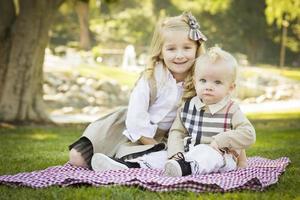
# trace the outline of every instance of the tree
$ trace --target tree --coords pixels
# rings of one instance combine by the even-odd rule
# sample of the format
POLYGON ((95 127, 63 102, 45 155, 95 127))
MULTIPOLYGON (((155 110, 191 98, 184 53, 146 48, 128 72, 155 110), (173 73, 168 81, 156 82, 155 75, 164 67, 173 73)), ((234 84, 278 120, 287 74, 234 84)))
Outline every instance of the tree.
POLYGON ((44 122, 49 121, 44 108, 43 97, 43 71, 44 51, 48 42, 48 32, 52 23, 53 16, 57 11, 63 0, 23 0, 19 1, 13 0, 2 0, 0 3, 0 121, 13 122, 44 122))
POLYGON ((265 11, 267 23, 271 25, 271 24, 276 23, 277 27, 281 28, 282 29, 281 38, 281 46, 279 60, 279 66, 283 68, 285 61, 285 52, 286 46, 290 47, 292 49, 297 52, 299 52, 300 50, 300 45, 298 41, 299 41, 299 33, 294 35, 298 35, 298 39, 297 36, 293 38, 293 37, 288 38, 287 33, 287 29, 290 27, 296 27, 295 30, 299 30, 299 21, 296 19, 300 20, 300 0, 266 0, 266 6, 267 4, 265 11), (287 44, 287 39, 289 39, 289 44, 287 44), (293 21, 297 21, 296 22, 294 26, 293 21))
POLYGON ((75 8, 80 26, 80 39, 79 46, 81 49, 88 50, 91 48, 90 32, 89 27, 89 0, 77 0, 75 4, 75 8))

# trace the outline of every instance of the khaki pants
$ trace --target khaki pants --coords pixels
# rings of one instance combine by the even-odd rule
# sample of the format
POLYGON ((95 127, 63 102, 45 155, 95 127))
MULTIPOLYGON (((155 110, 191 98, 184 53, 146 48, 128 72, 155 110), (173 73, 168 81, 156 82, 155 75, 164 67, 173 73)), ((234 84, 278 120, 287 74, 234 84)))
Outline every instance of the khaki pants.
MULTIPOLYGON (((145 152, 151 149, 154 151, 163 150, 159 147, 155 149, 155 145, 143 145, 138 142, 133 143, 124 135, 122 133, 125 129, 125 122, 127 111, 127 107, 123 107, 109 114, 102 117, 89 125, 85 130, 82 136, 88 138, 91 142, 93 146, 94 153, 102 153, 108 156, 113 157, 121 158, 125 156, 139 152, 145 152)), ((163 131, 158 129, 156 134, 154 138, 159 142, 166 142, 167 135, 167 131, 163 131)))

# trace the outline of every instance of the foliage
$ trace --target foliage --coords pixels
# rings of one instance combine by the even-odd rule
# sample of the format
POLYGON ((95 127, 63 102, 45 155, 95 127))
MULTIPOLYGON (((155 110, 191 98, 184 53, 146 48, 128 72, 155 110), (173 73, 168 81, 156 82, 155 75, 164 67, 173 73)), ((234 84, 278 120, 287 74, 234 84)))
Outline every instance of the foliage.
POLYGON ((155 17, 154 19, 151 7, 152 5, 150 0, 136 3, 134 7, 129 7, 126 1, 127 6, 122 7, 121 5, 111 8, 112 11, 109 17, 102 14, 97 18, 91 20, 91 30, 98 35, 96 39, 105 46, 109 47, 113 43, 121 44, 121 47, 130 44, 135 44, 139 46, 146 46, 150 42, 149 39, 151 36, 154 25, 155 17))
POLYGON ((189 10, 195 13, 207 12, 213 15, 217 14, 217 13, 226 11, 229 8, 231 0, 221 0, 209 1, 203 0, 185 1, 175 0, 171 0, 172 4, 176 7, 183 11, 184 10, 189 10))
MULTIPOLYGON (((266 0, 266 4, 267 6, 265 10, 266 20, 267 21, 269 25, 271 25, 275 23, 280 30, 283 26, 288 27, 288 33, 286 45, 291 51, 296 53, 300 51, 300 46, 299 42, 300 36, 300 1, 298 0, 266 0)), ((279 35, 278 36, 273 38, 274 42, 278 43, 281 41, 279 35)))
MULTIPOLYGON (((190 192, 166 192, 160 193, 147 191, 134 187, 121 187, 117 186, 96 188, 88 186, 81 186, 61 188, 62 187, 52 187, 43 189, 17 188, 0 185, 1 199, 82 199, 168 199, 252 199, 292 199, 299 198, 299 189, 300 157, 298 152, 300 151, 300 139, 299 130, 300 130, 299 117, 300 113, 291 115, 288 113, 284 113, 284 119, 281 119, 283 115, 272 114, 268 115, 278 116, 274 118, 261 118, 260 114, 250 116, 250 120, 254 123, 257 131, 257 141, 255 145, 247 151, 248 156, 253 156, 257 155, 273 159, 283 156, 287 156, 291 159, 292 163, 287 167, 287 171, 281 176, 278 183, 268 188, 263 192, 244 191, 240 192, 222 193, 210 193, 198 194, 190 192)), ((0 170, 0 174, 13 174, 21 172, 43 169, 51 166, 64 164, 68 159, 68 151, 67 146, 73 141, 80 136, 86 125, 64 125, 66 126, 46 127, 22 127, 0 128, 0 145, 1 151, 0 170)))
MULTIPOLYGON (((287 63, 298 66, 300 49, 299 0, 256 0, 252 1, 242 0, 217 0, 213 1, 199 0, 182 1, 178 0, 168 0, 164 1, 150 0, 141 1, 135 0, 120 1, 118 0, 90 0, 90 28, 93 34, 93 45, 101 46, 103 48, 109 48, 124 49, 127 44, 133 44, 136 48, 138 54, 146 52, 149 46, 155 23, 159 17, 177 15, 186 10, 191 10, 199 20, 202 30, 208 37, 207 47, 217 44, 225 49, 234 53, 241 53, 246 54, 251 63, 263 62, 272 64, 276 64, 278 60, 281 29, 276 24, 281 24, 284 15, 290 25, 288 31, 287 44, 287 63)), ((60 10, 60 14, 56 19, 55 27, 53 27, 51 44, 57 45, 62 44, 67 45, 70 40, 76 41, 79 36, 79 29, 77 19, 74 13, 72 4, 67 2, 73 2, 76 0, 68 0, 60 10)))
POLYGON ((271 24, 276 21, 277 27, 281 27, 284 22, 284 20, 291 21, 295 20, 295 19, 300 17, 300 1, 298 0, 266 0, 266 2, 267 6, 265 11, 266 15, 266 19, 269 24, 271 24))

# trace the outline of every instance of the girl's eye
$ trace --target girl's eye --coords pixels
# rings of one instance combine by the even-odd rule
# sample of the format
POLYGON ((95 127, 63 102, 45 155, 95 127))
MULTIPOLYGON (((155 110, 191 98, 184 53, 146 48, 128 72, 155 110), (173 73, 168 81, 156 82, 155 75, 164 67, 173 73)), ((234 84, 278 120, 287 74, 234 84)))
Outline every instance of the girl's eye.
POLYGON ((215 81, 215 82, 217 85, 222 84, 222 82, 218 80, 215 81))
POLYGON ((207 81, 204 79, 200 79, 199 82, 201 83, 205 83, 207 81))
POLYGON ((189 46, 185 46, 184 49, 191 49, 193 48, 189 46))
POLYGON ((174 48, 167 48, 168 51, 174 51, 176 49, 174 48))
POLYGON ((165 50, 170 51, 174 51, 175 49, 175 47, 170 46, 165 48, 167 49, 165 50))

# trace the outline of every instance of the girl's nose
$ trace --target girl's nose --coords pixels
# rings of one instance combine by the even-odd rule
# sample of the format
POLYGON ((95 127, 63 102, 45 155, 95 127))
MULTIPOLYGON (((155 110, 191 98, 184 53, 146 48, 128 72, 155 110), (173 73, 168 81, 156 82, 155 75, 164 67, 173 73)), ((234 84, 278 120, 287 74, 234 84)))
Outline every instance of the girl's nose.
POLYGON ((184 56, 182 51, 178 50, 176 53, 176 58, 183 58, 184 56))

